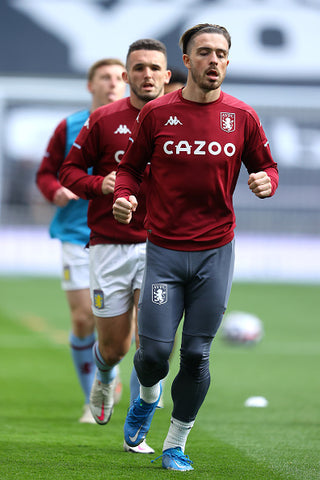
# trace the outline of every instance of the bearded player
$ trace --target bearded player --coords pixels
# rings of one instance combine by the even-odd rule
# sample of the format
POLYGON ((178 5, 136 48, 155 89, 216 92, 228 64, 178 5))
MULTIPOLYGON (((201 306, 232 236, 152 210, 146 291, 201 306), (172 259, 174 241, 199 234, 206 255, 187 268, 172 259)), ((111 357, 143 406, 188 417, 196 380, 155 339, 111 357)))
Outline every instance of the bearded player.
MULTIPOLYGON (((136 313, 144 268, 146 232, 143 223, 145 212, 143 188, 139 199, 140 207, 134 220, 129 228, 115 221, 112 212, 115 172, 128 142, 135 119, 144 105, 164 93, 164 85, 169 82, 170 73, 167 69, 167 53, 163 43, 152 39, 141 39, 130 45, 127 56, 124 77, 130 88, 130 96, 111 105, 103 107, 92 114, 77 138, 61 169, 60 175, 61 183, 82 198, 89 199, 88 222, 91 232, 89 245, 90 267, 90 286, 92 305, 99 339, 94 346, 94 356, 97 367, 97 374, 93 384, 90 399, 90 407, 97 424, 108 424, 113 411, 113 394, 116 384, 116 366, 128 351, 131 344, 132 332, 136 322, 136 313), (93 175, 88 175, 86 170, 93 166, 93 175)), ((143 442, 138 446, 130 446, 125 442, 124 449, 144 453, 154 453, 153 449, 143 442)), ((131 384, 131 394, 134 399, 139 390, 139 384, 136 392, 131 384)))
POLYGON ((161 394, 161 381, 168 373, 170 355, 179 323, 184 317, 180 355, 180 369, 172 384, 173 409, 168 433, 163 444, 162 465, 165 469, 181 471, 193 470, 192 462, 185 453, 185 445, 197 414, 206 396, 210 382, 209 359, 211 345, 226 309, 233 276, 235 218, 232 199, 242 162, 247 169, 249 190, 260 199, 273 196, 278 184, 277 166, 272 158, 268 141, 255 111, 243 102, 222 92, 221 85, 226 75, 231 38, 225 27, 209 24, 199 24, 186 31, 179 40, 183 53, 183 62, 188 71, 187 86, 152 102, 143 108, 136 122, 130 143, 117 172, 113 209, 115 218, 121 223, 131 225, 139 208, 138 192, 145 168, 150 163, 146 224, 148 231, 145 274, 139 304, 138 318, 140 345, 134 357, 134 363, 140 382, 140 394, 128 412, 124 427, 125 440, 130 446, 138 445, 146 436, 161 394))

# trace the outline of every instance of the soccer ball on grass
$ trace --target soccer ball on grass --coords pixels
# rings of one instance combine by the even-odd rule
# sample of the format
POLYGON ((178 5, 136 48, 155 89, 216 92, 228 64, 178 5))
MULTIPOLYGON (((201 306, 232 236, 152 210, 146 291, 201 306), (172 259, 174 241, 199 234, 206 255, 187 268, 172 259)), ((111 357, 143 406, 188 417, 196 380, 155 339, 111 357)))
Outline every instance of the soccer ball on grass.
POLYGON ((223 321, 221 329, 221 334, 222 338, 230 343, 237 344, 246 344, 244 345, 255 344, 260 342, 264 334, 262 321, 256 316, 247 312, 233 311, 226 315, 223 321))

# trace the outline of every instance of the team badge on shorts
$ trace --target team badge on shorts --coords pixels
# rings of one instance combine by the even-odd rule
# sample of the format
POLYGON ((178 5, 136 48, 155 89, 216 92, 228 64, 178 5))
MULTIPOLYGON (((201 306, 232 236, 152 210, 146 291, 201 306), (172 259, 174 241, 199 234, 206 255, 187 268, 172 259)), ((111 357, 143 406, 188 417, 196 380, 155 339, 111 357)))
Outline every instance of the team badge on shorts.
POLYGON ((103 309, 104 307, 104 298, 103 291, 98 289, 93 291, 94 297, 94 304, 95 308, 99 309, 103 309))
POLYGON ((235 113, 220 112, 220 126, 222 130, 228 133, 235 131, 235 113))
POLYGON ((167 302, 167 285, 165 284, 152 284, 152 302, 156 304, 161 305, 167 302))
POLYGON ((63 268, 63 275, 64 281, 70 281, 71 279, 71 273, 70 266, 66 265, 63 268))

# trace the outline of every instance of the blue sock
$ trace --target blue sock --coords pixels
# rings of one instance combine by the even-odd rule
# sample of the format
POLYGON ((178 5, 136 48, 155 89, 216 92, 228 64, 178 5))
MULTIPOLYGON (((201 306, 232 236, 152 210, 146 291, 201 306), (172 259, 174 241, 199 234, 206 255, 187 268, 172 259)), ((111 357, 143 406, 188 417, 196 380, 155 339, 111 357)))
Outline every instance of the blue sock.
POLYGON ((91 389, 94 378, 96 368, 93 359, 92 348, 95 341, 95 334, 90 335, 84 338, 80 338, 76 336, 71 332, 69 338, 72 358, 79 381, 85 397, 85 403, 88 404, 91 389))
POLYGON ((97 367, 97 378, 103 383, 107 384, 111 382, 116 376, 116 370, 115 366, 111 366, 107 365, 102 356, 99 350, 99 346, 98 341, 96 341, 93 347, 93 355, 94 361, 97 367))
POLYGON ((130 406, 132 405, 134 400, 139 396, 140 392, 140 385, 134 365, 133 367, 130 379, 130 406))

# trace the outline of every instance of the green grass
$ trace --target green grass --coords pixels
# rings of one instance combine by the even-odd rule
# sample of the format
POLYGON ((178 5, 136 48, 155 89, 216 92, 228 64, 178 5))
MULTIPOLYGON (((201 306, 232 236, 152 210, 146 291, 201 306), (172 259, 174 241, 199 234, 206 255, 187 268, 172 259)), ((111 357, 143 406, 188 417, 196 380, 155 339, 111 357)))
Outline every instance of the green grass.
MULTIPOLYGON (((319 406, 320 390, 319 375, 320 357, 319 286, 292 285, 234 284, 228 310, 242 310, 257 314, 264 322, 265 336, 260 344, 252 347, 236 347, 225 344, 218 334, 212 350, 212 384, 188 440, 186 452, 193 459, 195 470, 184 474, 161 470, 161 461, 151 464, 150 460, 156 456, 131 455, 122 451, 122 432, 129 392, 128 387, 133 351, 122 362, 121 369, 124 386, 123 398, 116 408, 110 424, 104 427, 76 423, 82 408, 82 395, 74 374, 68 346, 69 316, 65 298, 58 279, 38 278, 0 278, 0 479, 29 479, 72 480, 180 478, 184 475, 197 479, 267 479, 286 479, 307 480, 320 479, 320 411, 319 406), (249 396, 264 395, 269 401, 268 408, 246 408, 243 403, 249 396)), ((178 352, 176 348, 165 390, 165 408, 156 412, 147 441, 160 453, 170 418, 171 405, 169 384, 178 367, 178 352)))

